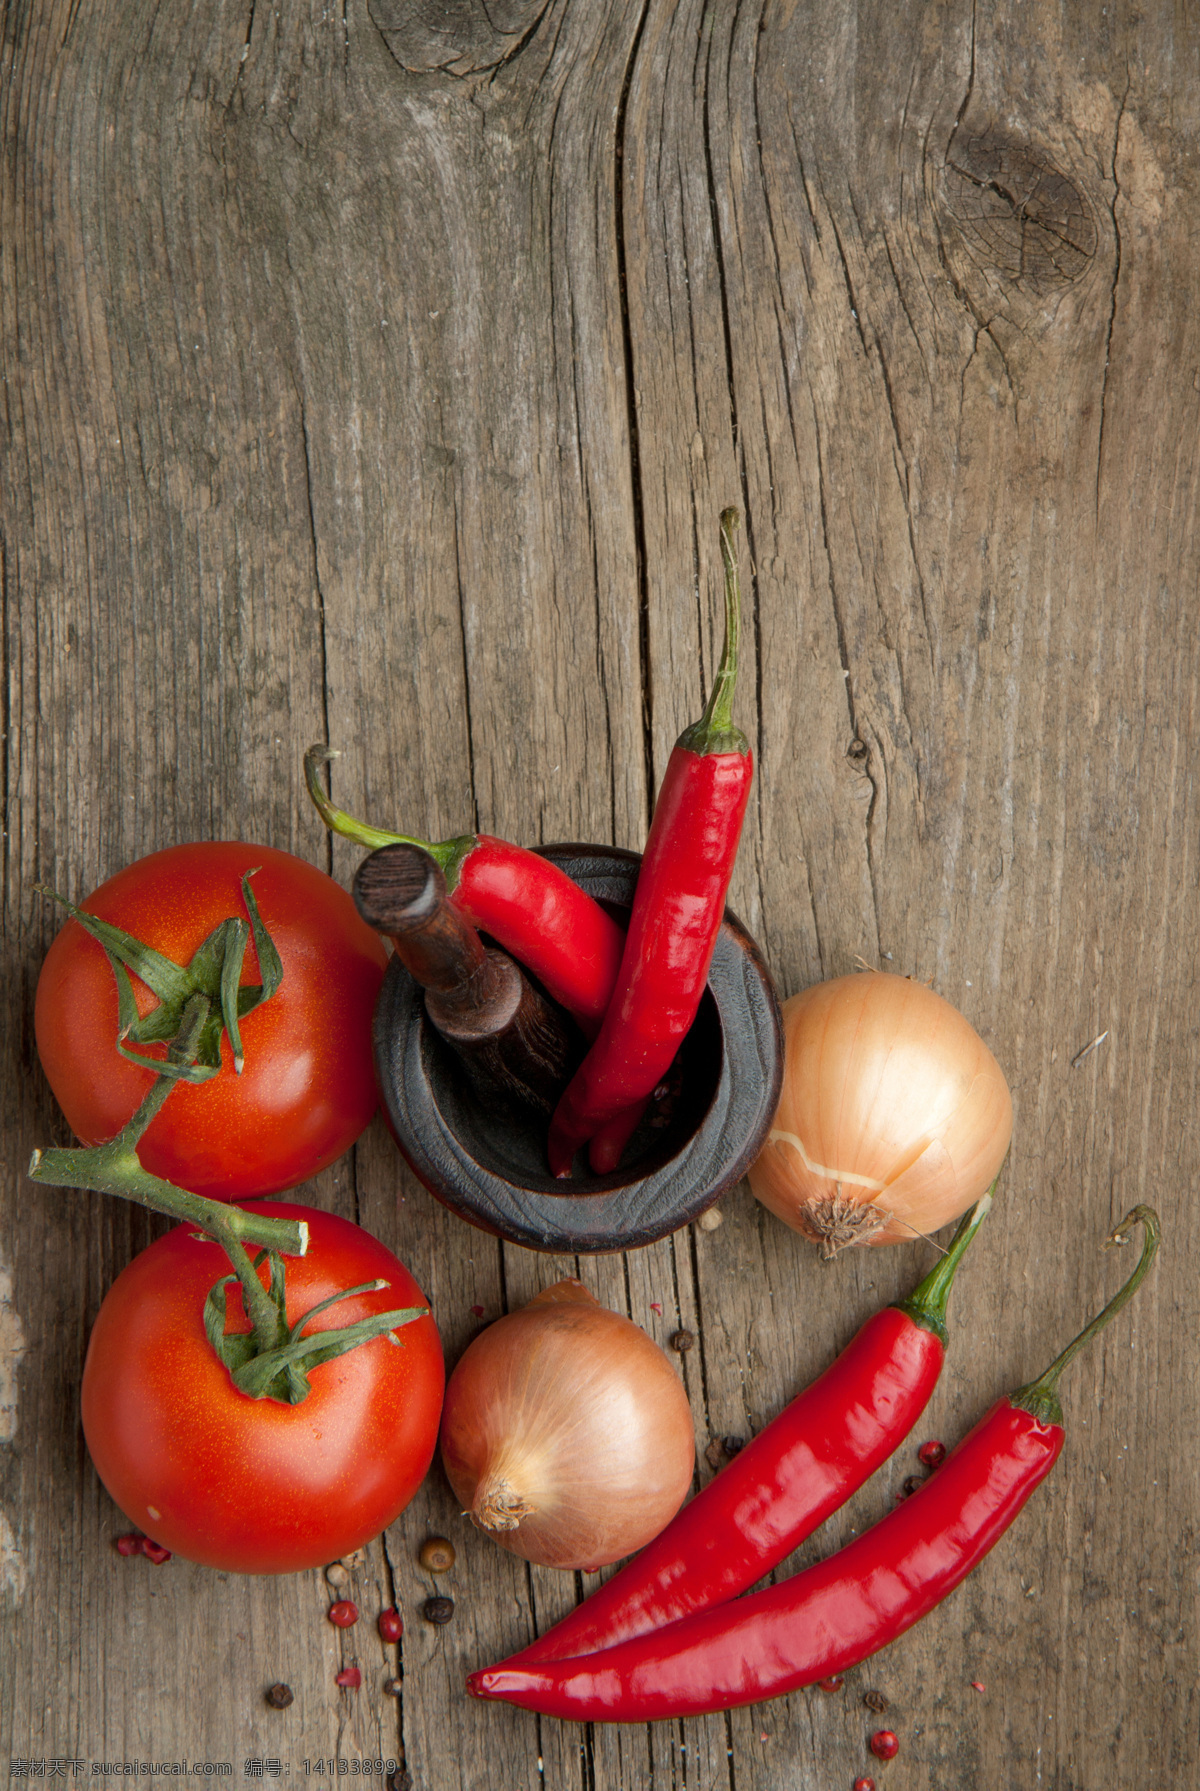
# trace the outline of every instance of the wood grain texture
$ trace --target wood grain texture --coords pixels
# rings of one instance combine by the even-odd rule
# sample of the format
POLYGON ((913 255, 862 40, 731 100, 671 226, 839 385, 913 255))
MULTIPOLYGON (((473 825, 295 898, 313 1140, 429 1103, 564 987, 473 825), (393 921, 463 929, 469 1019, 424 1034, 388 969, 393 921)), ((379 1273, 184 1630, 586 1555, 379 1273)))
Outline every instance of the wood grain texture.
MULTIPOLYGON (((425 4, 10 0, 0 8, 0 548, 4 780, 3 1229, 0 1235, 0 1590, 14 1646, 0 1649, 0 1757, 246 1762, 403 1757, 419 1791, 496 1786, 817 1791, 868 1770, 866 1688, 886 1691, 910 1787, 1175 1788, 1196 1778, 1197 1256, 1197 549, 1200 49, 1185 10, 1165 0, 1070 6, 629 0, 425 4), (31 888, 41 878, 75 898, 139 853, 188 838, 239 835, 295 850, 349 881, 357 855, 325 840, 303 792, 302 749, 327 738, 340 805, 435 838, 475 825, 531 843, 567 837, 641 846, 653 787, 677 731, 697 714, 721 642, 718 510, 744 509, 747 622, 738 711, 760 769, 732 898, 786 991, 866 960, 930 980, 977 1024, 1011 1079, 1017 1120, 1004 1196, 960 1278, 951 1359, 923 1433, 957 1437, 997 1392, 1035 1374, 1114 1284, 1100 1237, 1139 1198, 1161 1206, 1165 1241, 1153 1288, 1071 1373, 1066 1460, 1002 1545, 948 1605, 844 1686, 702 1721, 586 1731, 465 1700, 463 1675, 555 1617, 579 1589, 468 1532, 439 1473, 351 1578, 365 1620, 335 1633, 321 1575, 241 1580, 114 1556, 121 1520, 89 1468, 76 1417, 85 1337, 105 1289, 154 1224, 23 1180, 32 1146, 66 1141, 32 1049, 32 988, 54 922, 31 888), (454 1622, 424 1625, 417 1547, 431 1529, 455 1538, 454 1622), (402 1699, 381 1692, 396 1663, 369 1619, 395 1597, 405 1608, 402 1699), (284 1678, 296 1703, 269 1712, 262 1689, 284 1678), (364 1668, 357 1696, 332 1684, 349 1658, 364 1668)), ((570 1273, 665 1342, 681 1323, 700 1340, 682 1363, 703 1459, 709 1439, 754 1430, 929 1259, 922 1245, 825 1265, 740 1191, 716 1232, 689 1231, 624 1258, 542 1259, 464 1228, 408 1179, 380 1123, 308 1194, 369 1225, 427 1290, 452 1362, 478 1325, 570 1273)), ((824 1551, 885 1509, 914 1460, 904 1450, 798 1558, 824 1551)))

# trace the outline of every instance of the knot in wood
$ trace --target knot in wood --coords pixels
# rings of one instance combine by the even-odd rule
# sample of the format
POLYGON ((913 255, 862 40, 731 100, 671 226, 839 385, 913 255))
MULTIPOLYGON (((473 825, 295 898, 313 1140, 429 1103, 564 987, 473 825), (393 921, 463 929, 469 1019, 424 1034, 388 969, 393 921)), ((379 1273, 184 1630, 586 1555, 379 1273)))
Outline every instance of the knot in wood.
POLYGON ((945 182, 947 208, 970 254, 981 266, 999 273, 1008 283, 1038 292, 1075 283, 1087 270, 1097 253, 1097 231, 1092 211, 1081 189, 1037 147, 990 128, 980 133, 956 132, 947 152, 945 182))
POLYGON ((398 63, 412 73, 446 72, 461 77, 498 67, 521 48, 546 9, 546 0, 447 0, 368 0, 369 15, 398 63))

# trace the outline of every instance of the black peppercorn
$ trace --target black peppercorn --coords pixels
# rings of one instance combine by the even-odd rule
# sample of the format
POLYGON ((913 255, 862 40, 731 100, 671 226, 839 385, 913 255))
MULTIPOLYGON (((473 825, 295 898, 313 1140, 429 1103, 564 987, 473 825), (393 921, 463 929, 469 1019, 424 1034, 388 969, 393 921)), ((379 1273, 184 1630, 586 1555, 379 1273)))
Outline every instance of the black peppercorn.
POLYGON ((279 1682, 270 1686, 265 1693, 265 1701, 269 1707, 276 1709, 285 1709, 294 1702, 294 1695, 290 1687, 286 1683, 279 1682))
POLYGON ((439 1595, 428 1598, 422 1606, 422 1612, 426 1621, 438 1625, 444 1625, 452 1619, 454 1611, 454 1601, 446 1596, 439 1595))
POLYGON ((671 1347, 677 1352, 682 1354, 692 1349, 695 1339, 692 1333, 686 1329, 680 1329, 675 1332, 670 1339, 671 1347))
POLYGON ((863 1704, 872 1711, 878 1714, 884 1714, 890 1707, 889 1700, 883 1693, 872 1688, 863 1695, 863 1704))

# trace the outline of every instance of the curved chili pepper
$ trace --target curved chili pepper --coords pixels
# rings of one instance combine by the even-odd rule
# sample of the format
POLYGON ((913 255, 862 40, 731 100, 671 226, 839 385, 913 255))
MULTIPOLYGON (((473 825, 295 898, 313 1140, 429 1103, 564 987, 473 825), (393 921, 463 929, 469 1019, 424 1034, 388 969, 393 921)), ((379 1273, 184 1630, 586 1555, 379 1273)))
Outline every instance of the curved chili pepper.
POLYGON ((961 1221, 947 1253, 907 1299, 872 1316, 829 1368, 784 1408, 636 1557, 555 1626, 505 1663, 509 1666, 590 1654, 736 1597, 771 1570, 849 1498, 896 1449, 915 1424, 933 1392, 945 1358, 947 1303, 957 1265, 993 1202, 990 1190, 961 1221))
POLYGON ((435 859, 445 875, 447 894, 454 907, 536 975, 550 995, 572 1014, 587 1037, 595 1037, 614 989, 626 938, 620 926, 561 869, 536 853, 489 835, 466 834, 436 844, 375 828, 333 807, 317 776, 322 763, 339 755, 321 744, 309 748, 304 760, 307 789, 327 828, 371 850, 392 844, 418 845, 435 859))
POLYGON ((639 874, 616 988, 595 1042, 562 1097, 551 1123, 548 1151, 553 1174, 567 1177, 576 1151, 592 1139, 591 1166, 599 1174, 615 1169, 632 1125, 628 1110, 645 1101, 667 1072, 700 1004, 722 916, 752 779, 753 757, 744 735, 732 725, 731 711, 737 664, 740 601, 733 538, 738 512, 727 508, 720 517, 726 595, 726 630, 722 656, 703 717, 679 736, 670 758, 657 799, 639 874))
POLYGON ((1065 1440, 1056 1383, 1072 1357, 1131 1297, 1147 1271, 1157 1248, 1159 1225, 1153 1209, 1139 1205, 1122 1220, 1107 1242, 1121 1242, 1136 1222, 1146 1230, 1140 1261, 1126 1285, 1037 1381, 1000 1400, 914 1495, 841 1551, 778 1585, 587 1657, 523 1666, 505 1664, 469 1676, 468 1691, 572 1720, 630 1722, 713 1712, 785 1694, 853 1666, 897 1638, 948 1595, 995 1545, 1056 1461, 1065 1440))

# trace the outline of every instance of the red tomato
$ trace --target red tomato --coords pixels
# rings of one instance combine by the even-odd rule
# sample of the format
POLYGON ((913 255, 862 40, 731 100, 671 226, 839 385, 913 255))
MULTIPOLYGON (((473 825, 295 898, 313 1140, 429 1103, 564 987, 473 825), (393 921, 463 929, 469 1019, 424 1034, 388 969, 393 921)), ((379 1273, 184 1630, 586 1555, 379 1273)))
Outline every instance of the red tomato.
MULTIPOLYGON (((137 1256, 116 1280, 101 1306, 89 1343, 81 1388, 84 1435, 100 1478, 127 1518, 160 1544, 194 1562, 228 1571, 252 1573, 302 1571, 343 1556, 376 1537, 409 1503, 429 1467, 436 1440, 445 1381, 441 1346, 432 1316, 401 1327, 402 1348, 380 1336, 310 1371, 310 1393, 298 1406, 251 1398, 237 1390, 205 1337, 202 1311, 208 1291, 230 1268, 224 1252, 185 1223, 137 1256)), ((312 1236, 306 1257, 285 1259, 289 1322, 334 1292, 379 1277, 391 1283, 385 1290, 340 1302, 313 1319, 313 1331, 342 1327, 378 1312, 428 1304, 418 1286, 396 1257, 368 1233, 340 1217, 292 1203, 252 1202, 249 1209, 307 1219, 312 1236)), ((228 1290, 227 1331, 249 1331, 237 1284, 228 1290)))
MULTIPOLYGON (((380 937, 361 921, 348 894, 322 871, 283 851, 235 842, 208 842, 175 847, 147 856, 108 880, 82 906, 184 966, 221 920, 246 916, 240 878, 258 865, 250 886, 284 968, 278 991, 240 1022, 246 1062, 240 1076, 234 1073, 227 1037, 222 1038, 222 1067, 215 1079, 174 1089, 136 1148, 147 1171, 213 1199, 235 1200, 282 1191, 324 1168, 351 1145, 368 1123, 377 1105, 370 1022, 387 958, 380 937)), ((69 919, 47 953, 37 989, 34 1029, 46 1077, 73 1130, 84 1145, 105 1142, 122 1128, 152 1084, 153 1075, 119 1055, 117 986, 102 946, 69 919)), ((241 982, 261 981, 253 941, 247 947, 241 982)), ((136 977, 130 977, 141 1015, 157 1000, 136 977)), ((166 1054, 149 1045, 144 1054, 166 1054)))

